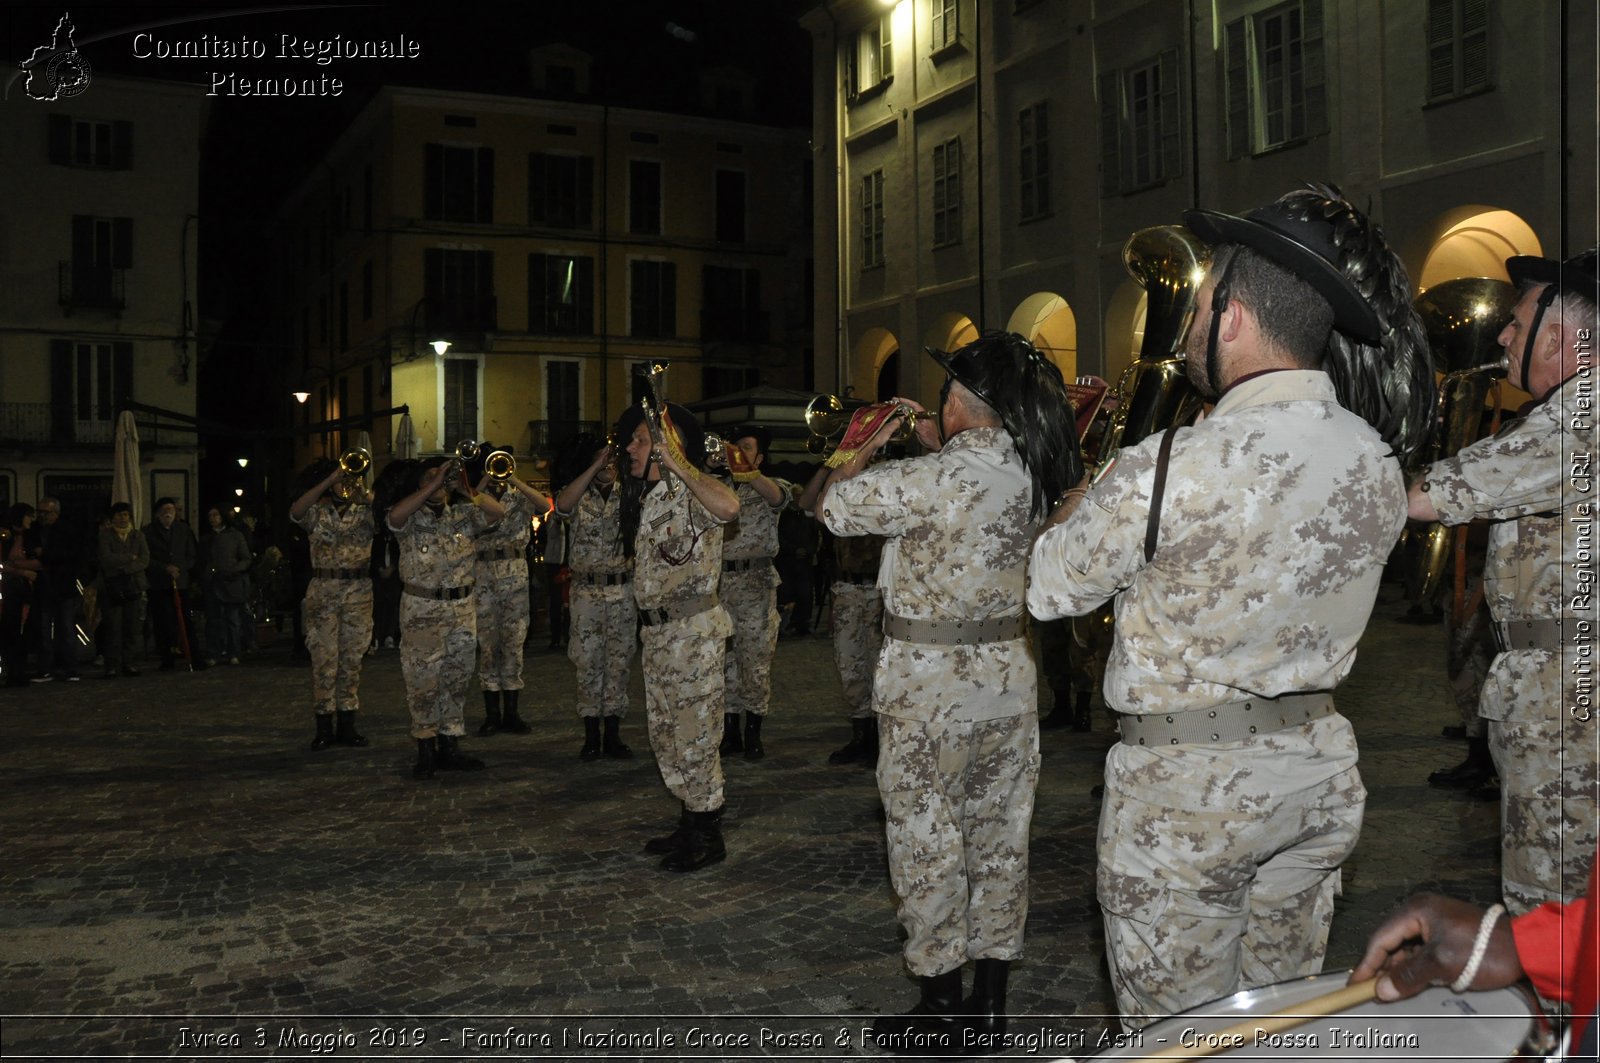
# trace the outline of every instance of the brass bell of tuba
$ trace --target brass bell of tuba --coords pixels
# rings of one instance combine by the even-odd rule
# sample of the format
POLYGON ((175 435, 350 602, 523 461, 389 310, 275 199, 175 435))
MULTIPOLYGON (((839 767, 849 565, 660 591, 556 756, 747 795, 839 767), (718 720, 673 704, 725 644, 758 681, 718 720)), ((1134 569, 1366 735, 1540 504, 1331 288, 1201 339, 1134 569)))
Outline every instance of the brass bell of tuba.
POLYGON ((1119 447, 1134 444, 1175 424, 1187 423, 1202 406, 1202 398, 1187 379, 1181 348, 1195 309, 1197 294, 1209 260, 1209 248, 1182 225, 1161 225, 1135 231, 1123 247, 1124 268, 1146 291, 1145 327, 1138 357, 1121 373, 1114 391, 1117 400, 1091 466, 1105 462, 1119 447))
MULTIPOLYGON (((1518 297, 1516 287, 1505 281, 1483 278, 1460 278, 1436 284, 1417 297, 1414 304, 1429 338, 1435 364, 1445 369, 1439 385, 1434 438, 1426 453, 1427 464, 1451 457, 1482 436, 1485 404, 1491 389, 1507 373, 1497 337, 1511 319, 1518 297)), ((1407 581, 1410 601, 1421 604, 1432 600, 1448 567, 1452 530, 1434 522, 1421 535, 1421 544, 1415 567, 1407 581)))

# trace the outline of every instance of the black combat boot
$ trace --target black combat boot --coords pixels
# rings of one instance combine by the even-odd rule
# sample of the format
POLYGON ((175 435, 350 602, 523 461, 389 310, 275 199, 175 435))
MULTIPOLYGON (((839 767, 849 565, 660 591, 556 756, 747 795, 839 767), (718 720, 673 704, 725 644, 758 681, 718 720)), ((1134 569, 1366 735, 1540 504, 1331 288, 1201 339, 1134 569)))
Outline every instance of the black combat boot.
POLYGON ((485 718, 478 731, 479 736, 486 737, 494 735, 502 726, 501 701, 501 691, 482 690, 485 709, 485 718))
POLYGON ((630 747, 621 741, 619 733, 620 719, 617 715, 603 717, 604 733, 602 750, 606 756, 615 759, 629 759, 633 755, 630 747))
POLYGON ((962 1053, 962 1024, 956 1014, 961 1006, 962 982, 961 967, 939 975, 920 977, 921 995, 918 1003, 902 1015, 881 1017, 872 1024, 871 1031, 880 1048, 897 1053, 918 1056, 942 1056, 962 1053))
POLYGON ((992 1054, 1001 1048, 1000 1040, 1006 1033, 1007 1021, 1005 1000, 1010 961, 998 959, 978 959, 975 963, 975 973, 972 995, 964 1001, 961 1009, 966 1029, 972 1036, 967 1037, 968 1051, 974 1054, 992 1054))
POLYGON ((519 717, 518 707, 520 690, 502 690, 503 706, 501 729, 507 732, 520 735, 528 734, 531 730, 530 726, 519 717))
POLYGON ((1077 732, 1088 732, 1092 730, 1091 701, 1091 692, 1087 690, 1081 690, 1075 696, 1075 700, 1072 724, 1072 731, 1077 732))
POLYGON ((876 735, 875 722, 872 718, 851 718, 852 734, 849 743, 828 755, 828 763, 837 765, 848 764, 865 760, 868 752, 869 742, 869 730, 874 740, 876 735))
POLYGON ((319 750, 328 747, 335 741, 334 732, 334 715, 318 713, 315 718, 316 724, 316 734, 310 746, 312 750, 319 750))
POLYGON ((684 836, 689 830, 691 822, 691 814, 684 805, 675 830, 670 834, 650 839, 645 845, 645 852, 657 855, 664 855, 676 852, 681 847, 684 836))
POLYGON ((417 738, 418 758, 413 770, 413 778, 420 780, 433 778, 436 770, 434 738, 417 738))
POLYGON ((368 745, 368 740, 356 730, 356 710, 341 710, 336 713, 336 723, 335 740, 338 744, 359 747, 368 745))
POLYGON ((725 713, 724 735, 719 746, 719 753, 724 757, 734 753, 744 752, 744 747, 740 727, 740 717, 738 713, 725 713))
POLYGON ((1472 790, 1482 786, 1496 775, 1496 771, 1485 736, 1477 736, 1470 739, 1467 757, 1463 762, 1452 767, 1436 770, 1428 776, 1428 785, 1439 788, 1472 790))
POLYGON ((456 771, 474 771, 483 769, 485 765, 483 761, 460 752, 457 737, 440 734, 436 738, 436 748, 435 757, 436 765, 439 770, 456 771))
POLYGON ((664 858, 661 865, 664 869, 676 872, 689 872, 724 859, 726 854, 724 842, 720 830, 720 809, 706 812, 689 812, 689 825, 683 835, 678 849, 664 858))
POLYGON ((592 761, 599 758, 601 754, 601 738, 599 717, 583 717, 585 732, 584 742, 579 754, 580 759, 584 761, 592 761))
POLYGON ((746 712, 745 717, 745 727, 743 741, 745 759, 750 760, 758 760, 764 758, 764 748, 762 744, 761 731, 763 716, 752 712, 746 712))

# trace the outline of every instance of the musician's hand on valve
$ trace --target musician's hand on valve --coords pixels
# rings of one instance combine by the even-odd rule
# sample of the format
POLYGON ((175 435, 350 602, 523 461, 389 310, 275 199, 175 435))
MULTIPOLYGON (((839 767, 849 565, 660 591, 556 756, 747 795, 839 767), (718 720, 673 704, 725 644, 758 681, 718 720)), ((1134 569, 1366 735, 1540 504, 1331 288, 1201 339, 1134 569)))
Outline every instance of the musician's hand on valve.
MULTIPOLYGON (((1410 898, 1373 933, 1361 962, 1350 974, 1351 983, 1377 977, 1377 999, 1391 1002, 1412 997, 1433 985, 1448 985, 1458 978, 1469 963, 1485 914, 1477 905, 1436 894, 1423 893, 1410 898)), ((1493 926, 1481 964, 1469 988, 1477 990, 1497 989, 1515 983, 1523 974, 1509 920, 1502 918, 1493 926)))

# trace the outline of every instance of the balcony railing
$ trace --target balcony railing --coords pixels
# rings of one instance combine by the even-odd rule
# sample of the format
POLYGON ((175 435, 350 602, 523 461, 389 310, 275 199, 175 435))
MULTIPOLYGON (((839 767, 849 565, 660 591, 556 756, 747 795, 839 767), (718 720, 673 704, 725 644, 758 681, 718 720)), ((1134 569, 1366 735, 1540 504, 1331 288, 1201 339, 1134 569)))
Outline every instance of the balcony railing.
POLYGON ((125 308, 125 270, 106 266, 78 263, 71 260, 61 260, 58 269, 58 301, 62 307, 119 311, 125 308))
MULTIPOLYGON (((42 444, 60 446, 108 446, 114 441, 115 418, 79 420, 72 406, 58 407, 48 403, 0 403, 0 443, 42 444)), ((195 439, 192 429, 186 433, 181 429, 155 421, 141 420, 139 426, 141 444, 148 448, 177 446, 192 447, 195 439)))

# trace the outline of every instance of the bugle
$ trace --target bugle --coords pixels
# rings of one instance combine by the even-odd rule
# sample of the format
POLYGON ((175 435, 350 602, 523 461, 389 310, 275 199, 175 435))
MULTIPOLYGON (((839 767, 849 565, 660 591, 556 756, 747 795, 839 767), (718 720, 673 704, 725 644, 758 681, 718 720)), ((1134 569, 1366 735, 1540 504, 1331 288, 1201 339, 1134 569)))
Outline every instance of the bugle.
POLYGON ((485 473, 489 478, 498 482, 508 481, 514 474, 516 470, 516 463, 512 454, 508 451, 502 449, 490 452, 484 460, 484 467, 485 473))
POLYGON ((877 411, 892 409, 903 418, 889 441, 902 445, 913 438, 917 421, 935 416, 932 411, 920 411, 900 403, 859 404, 849 409, 838 397, 830 394, 819 394, 808 403, 804 412, 804 421, 810 434, 807 441, 807 452, 820 455, 827 454, 838 446, 849 425, 862 410, 877 411))
POLYGON ((366 490, 365 476, 371 466, 372 461, 370 452, 366 448, 357 447, 344 451, 338 460, 338 467, 343 477, 332 488, 335 497, 342 501, 349 501, 364 494, 366 490))
POLYGON ((666 366, 658 363, 652 363, 645 375, 652 397, 641 397, 640 403, 653 446, 652 460, 661 465, 660 472, 661 479, 665 482, 668 496, 676 495, 676 477, 661 464, 661 457, 666 445, 662 416, 666 408, 666 400, 664 395, 666 366))

